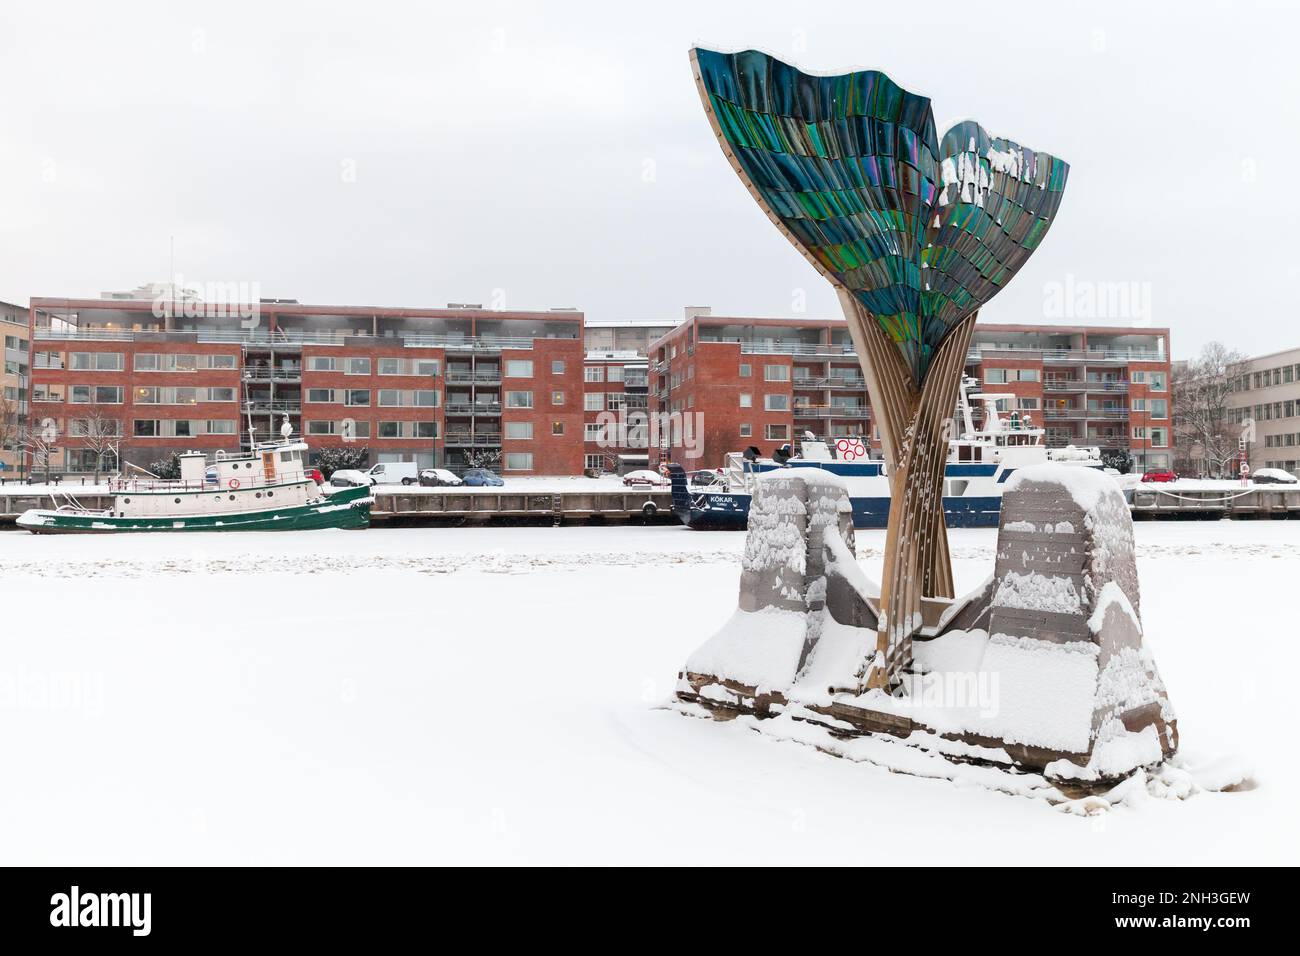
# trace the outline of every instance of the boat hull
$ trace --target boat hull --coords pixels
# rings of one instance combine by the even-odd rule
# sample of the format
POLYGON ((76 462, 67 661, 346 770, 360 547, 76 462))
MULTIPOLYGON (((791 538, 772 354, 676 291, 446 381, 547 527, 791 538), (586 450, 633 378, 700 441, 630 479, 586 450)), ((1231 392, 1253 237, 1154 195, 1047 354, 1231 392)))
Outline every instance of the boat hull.
POLYGON ((85 512, 72 509, 56 510, 30 509, 17 519, 17 526, 38 534, 86 534, 205 531, 278 531, 313 530, 330 528, 359 529, 369 526, 372 499, 369 487, 363 486, 341 490, 320 501, 292 507, 215 515, 142 517, 117 517, 98 512, 85 512))
MULTIPOLYGON (((746 492, 688 488, 684 471, 678 465, 669 465, 673 494, 673 511, 685 525, 696 530, 745 530, 752 496, 746 492)), ((946 526, 952 528, 997 527, 1000 519, 1001 494, 969 493, 958 496, 943 496, 943 504, 946 526)), ((884 494, 855 494, 849 490, 853 526, 858 529, 882 529, 887 527, 891 500, 884 494)), ((1000 490, 1009 471, 1000 472, 992 466, 951 465, 944 477, 958 479, 985 478, 989 488, 1000 490)), ((859 479, 877 479, 881 492, 888 489, 877 463, 834 464, 832 471, 852 481, 859 479)), ((800 463, 797 467, 819 467, 800 463)))
MULTIPOLYGON (((718 494, 704 492, 692 495, 689 504, 681 509, 674 507, 674 511, 683 523, 696 530, 742 530, 746 529, 751 496, 746 494, 718 494)), ((943 499, 945 522, 948 528, 998 527, 1001 502, 1000 497, 980 497, 947 497, 943 499)), ((853 526, 857 529, 883 529, 887 527, 890 501, 884 498, 850 498, 853 526)))

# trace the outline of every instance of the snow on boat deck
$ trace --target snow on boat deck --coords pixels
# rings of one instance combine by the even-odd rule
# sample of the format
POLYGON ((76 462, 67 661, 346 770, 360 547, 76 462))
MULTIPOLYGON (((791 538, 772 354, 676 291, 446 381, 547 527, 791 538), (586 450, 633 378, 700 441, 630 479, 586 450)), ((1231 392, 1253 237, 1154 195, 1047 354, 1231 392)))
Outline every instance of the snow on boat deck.
MULTIPOLYGON (((1194 761, 1239 754, 1255 761, 1258 789, 1115 809, 1100 818, 1069 817, 1037 801, 893 773, 762 738, 739 725, 687 719, 660 709, 685 658, 735 607, 743 533, 698 534, 678 527, 382 529, 352 532, 69 538, 0 534, 0 585, 8 596, 0 694, 7 785, 0 794, 0 840, 9 863, 676 862, 758 864, 863 862, 877 849, 879 819, 910 819, 904 863, 1278 863, 1294 861, 1300 835, 1292 805, 1298 779, 1289 708, 1297 666, 1292 588, 1300 569, 1300 522, 1137 524, 1143 622, 1179 714, 1185 754, 1194 761)), ((952 532, 958 586, 973 587, 992 569, 994 530, 952 532)), ((884 532, 859 532, 859 555, 878 562, 884 532)))

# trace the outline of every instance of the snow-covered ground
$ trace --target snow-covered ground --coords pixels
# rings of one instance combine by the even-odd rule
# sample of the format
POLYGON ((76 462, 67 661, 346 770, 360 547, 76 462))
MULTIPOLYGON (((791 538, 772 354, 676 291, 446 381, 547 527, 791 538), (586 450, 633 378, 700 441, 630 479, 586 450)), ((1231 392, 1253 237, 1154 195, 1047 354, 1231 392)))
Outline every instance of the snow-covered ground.
MULTIPOLYGON (((743 533, 693 533, 679 527, 379 529, 357 532, 61 537, 0 533, 0 767, 0 863, 663 862, 764 864, 861 862, 889 839, 909 863, 1293 863, 1300 848, 1294 715, 1300 522, 1138 523, 1136 525, 1145 629, 1180 719, 1184 753, 1195 760, 1238 755, 1254 762, 1256 789, 1116 808, 1099 817, 1070 817, 1037 800, 898 774, 764 738, 739 725, 687 718, 663 709, 682 661, 734 610, 743 533)), ((951 537, 959 586, 974 586, 991 570, 994 530, 958 530, 951 537)), ((884 532, 860 532, 858 554, 874 574, 884 532)))

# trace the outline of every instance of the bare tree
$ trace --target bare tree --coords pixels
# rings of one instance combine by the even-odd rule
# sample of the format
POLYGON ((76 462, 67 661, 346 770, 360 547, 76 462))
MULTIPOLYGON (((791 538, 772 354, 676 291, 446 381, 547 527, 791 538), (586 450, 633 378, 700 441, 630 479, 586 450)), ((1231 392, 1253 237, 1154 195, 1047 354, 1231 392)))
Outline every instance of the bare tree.
POLYGON ((43 469, 46 482, 51 480, 51 459, 58 446, 59 434, 55 419, 46 417, 39 424, 26 429, 21 440, 21 447, 30 457, 31 464, 29 476, 34 477, 39 469, 43 469))
POLYGON ((102 473, 109 464, 117 471, 120 467, 120 447, 123 434, 123 423, 121 418, 107 412, 96 403, 92 403, 69 423, 70 437, 81 440, 82 447, 90 451, 94 457, 95 481, 97 485, 102 473))
POLYGON ((20 409, 19 403, 15 400, 8 397, 0 389, 0 451, 14 451, 19 452, 20 472, 26 428, 20 409))
POLYGON ((1199 459, 1212 474, 1221 474, 1238 453, 1238 442, 1242 429, 1229 421, 1228 402, 1247 357, 1215 341, 1206 344, 1197 358, 1175 368, 1171 384, 1177 444, 1187 446, 1189 460, 1199 459))

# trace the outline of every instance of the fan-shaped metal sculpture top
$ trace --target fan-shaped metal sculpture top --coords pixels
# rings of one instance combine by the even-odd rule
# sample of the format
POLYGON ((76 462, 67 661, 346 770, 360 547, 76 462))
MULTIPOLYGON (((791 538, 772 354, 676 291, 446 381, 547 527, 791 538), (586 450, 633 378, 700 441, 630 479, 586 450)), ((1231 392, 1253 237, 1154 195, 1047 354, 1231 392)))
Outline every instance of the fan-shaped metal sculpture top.
POLYGON ((1059 205, 1069 168, 1062 160, 989 135, 975 122, 958 123, 938 143, 929 99, 904 90, 879 71, 867 71, 827 77, 812 76, 757 50, 728 54, 693 49, 701 89, 724 147, 767 211, 828 278, 848 289, 896 343, 917 385, 924 379, 932 355, 949 330, 997 293, 1041 242, 1059 205))

